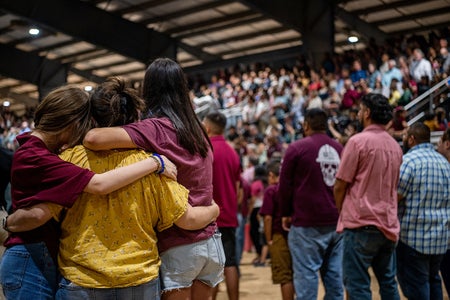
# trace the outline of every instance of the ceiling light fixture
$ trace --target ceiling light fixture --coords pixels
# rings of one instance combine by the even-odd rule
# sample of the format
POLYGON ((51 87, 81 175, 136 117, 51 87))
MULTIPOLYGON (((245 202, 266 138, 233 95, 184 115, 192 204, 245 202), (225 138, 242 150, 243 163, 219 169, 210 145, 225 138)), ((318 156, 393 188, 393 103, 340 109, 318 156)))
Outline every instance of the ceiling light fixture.
POLYGON ((350 36, 349 35, 348 40, 350 43, 355 43, 359 41, 358 37, 356 36, 350 36))
POLYGON ((34 27, 29 29, 29 34, 32 35, 38 35, 40 32, 41 31, 37 28, 34 27))
POLYGON ((93 87, 89 85, 88 85, 84 87, 84 90, 87 92, 89 92, 93 90, 93 87))

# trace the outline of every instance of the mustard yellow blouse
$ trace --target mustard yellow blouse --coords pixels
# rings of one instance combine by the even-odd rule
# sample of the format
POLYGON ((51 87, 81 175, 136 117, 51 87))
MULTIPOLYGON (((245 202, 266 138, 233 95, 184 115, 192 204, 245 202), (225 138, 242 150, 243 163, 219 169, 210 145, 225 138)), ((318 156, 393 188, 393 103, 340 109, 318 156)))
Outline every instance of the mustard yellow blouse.
MULTIPOLYGON (((62 233, 60 243, 58 259, 59 267, 63 276, 80 286, 95 288, 124 287, 142 284, 157 278, 160 264, 155 230, 161 231, 171 226, 187 209, 188 190, 175 181, 162 176, 151 174, 119 190, 107 195, 96 195, 83 193, 72 208, 67 210, 57 205, 49 205, 55 218, 61 221, 62 233)), ((146 158, 150 155, 139 150, 94 152, 86 149, 81 145, 62 153, 61 158, 98 173, 102 173, 111 169, 131 164, 146 158)))

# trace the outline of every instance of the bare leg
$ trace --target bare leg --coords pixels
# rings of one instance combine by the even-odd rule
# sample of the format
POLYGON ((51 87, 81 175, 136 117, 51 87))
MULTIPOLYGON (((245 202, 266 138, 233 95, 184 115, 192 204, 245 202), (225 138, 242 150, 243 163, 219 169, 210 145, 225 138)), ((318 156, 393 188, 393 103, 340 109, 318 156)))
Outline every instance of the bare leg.
POLYGON ((191 300, 191 288, 189 287, 190 288, 176 289, 166 292, 165 291, 162 295, 162 300, 191 300))
POLYGON ((225 280, 227 289, 228 299, 231 300, 238 300, 239 298, 239 277, 238 270, 236 266, 232 266, 228 267, 225 267, 224 270, 225 280))
POLYGON ((280 285, 281 289, 282 299, 285 300, 293 300, 294 298, 294 289, 293 284, 292 282, 288 282, 280 285))
POLYGON ((192 286, 191 291, 191 299, 196 300, 194 299, 199 299, 212 300, 213 298, 213 288, 212 288, 206 284, 198 280, 195 280, 192 286))

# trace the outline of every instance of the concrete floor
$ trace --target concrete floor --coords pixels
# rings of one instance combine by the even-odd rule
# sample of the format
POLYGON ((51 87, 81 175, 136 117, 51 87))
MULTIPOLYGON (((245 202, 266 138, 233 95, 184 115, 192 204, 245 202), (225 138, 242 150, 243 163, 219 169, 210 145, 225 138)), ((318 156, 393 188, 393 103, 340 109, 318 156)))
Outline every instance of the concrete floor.
MULTIPOLYGON (((251 263, 255 256, 253 253, 244 253, 242 260, 241 268, 240 291, 240 300, 276 300, 281 299, 281 293, 278 285, 273 285, 271 279, 271 271, 270 266, 264 267, 254 267, 251 263)), ((378 293, 378 285, 373 273, 372 276, 372 299, 377 300, 381 299, 378 293)), ((218 300, 227 300, 225 284, 222 283, 219 290, 218 300)), ((324 289, 320 282, 319 286, 318 299, 323 299, 324 295, 324 289)), ((449 300, 449 296, 445 293, 445 289, 443 286, 444 294, 444 300, 449 300)), ((402 300, 408 299, 402 296, 402 300)))
MULTIPOLYGON (((251 263, 256 254, 246 252, 243 255, 241 267, 240 294, 240 300, 276 300, 281 299, 280 289, 278 285, 273 285, 271 279, 271 271, 270 266, 264 267, 254 267, 251 263)), ((378 286, 374 277, 372 275, 372 286, 373 300, 380 300, 378 293, 377 295, 378 286)), ((217 300, 227 300, 225 284, 223 282, 220 286, 219 292, 217 300)), ((321 283, 319 286, 319 292, 318 299, 323 299, 324 293, 321 283)), ((5 299, 1 290, 1 285, 0 287, 0 300, 4 300, 5 299)), ((445 287, 444 289, 444 300, 449 300, 448 296, 445 292, 445 287)), ((0 246, 0 256, 3 252, 4 248, 0 246)), ((401 297, 402 300, 407 298, 401 297)))

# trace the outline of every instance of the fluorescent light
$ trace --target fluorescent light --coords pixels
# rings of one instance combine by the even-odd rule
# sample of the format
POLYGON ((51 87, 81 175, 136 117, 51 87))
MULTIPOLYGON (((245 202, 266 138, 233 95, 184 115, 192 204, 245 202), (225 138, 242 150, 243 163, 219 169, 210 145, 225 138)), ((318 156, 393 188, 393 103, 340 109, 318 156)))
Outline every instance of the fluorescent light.
POLYGON ((30 28, 29 30, 29 34, 32 35, 38 35, 40 32, 40 30, 36 28, 30 28))
POLYGON ((348 40, 350 43, 355 43, 359 41, 358 37, 356 36, 350 36, 349 35, 348 40))
POLYGON ((4 101, 3 104, 4 107, 9 107, 10 106, 10 102, 8 101, 4 101))
POLYGON ((84 87, 84 89, 87 93, 88 92, 92 91, 93 87, 89 85, 88 85, 84 87))

